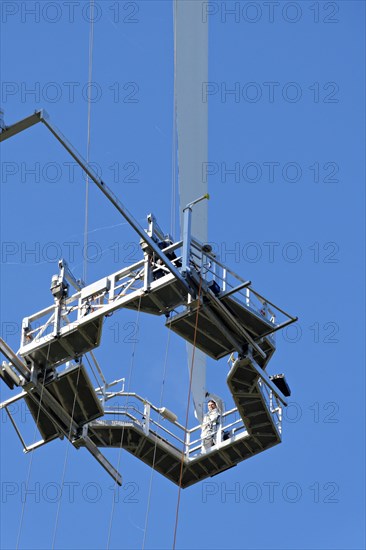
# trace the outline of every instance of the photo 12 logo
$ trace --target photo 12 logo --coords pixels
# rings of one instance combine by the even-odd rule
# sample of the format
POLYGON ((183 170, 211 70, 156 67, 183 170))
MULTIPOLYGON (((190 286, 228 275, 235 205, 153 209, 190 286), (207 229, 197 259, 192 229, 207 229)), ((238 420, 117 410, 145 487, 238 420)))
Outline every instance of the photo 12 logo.
POLYGON ((219 183, 224 184, 238 184, 243 183, 255 184, 259 183, 274 184, 284 183, 287 184, 297 184, 301 181, 307 183, 326 183, 330 184, 339 183, 339 173, 340 169, 338 163, 331 161, 320 162, 316 161, 306 164, 292 160, 287 162, 270 160, 266 161, 250 161, 242 162, 238 160, 227 162, 222 160, 219 162, 212 161, 202 163, 202 181, 206 184, 209 180, 211 184, 219 183))
POLYGON ((303 21, 316 23, 333 24, 340 22, 339 15, 340 11, 339 4, 335 2, 324 1, 320 2, 272 1, 254 1, 208 1, 202 2, 202 23, 217 22, 224 24, 283 23, 294 24, 303 21))
POLYGON ((225 241, 219 242, 210 241, 210 245, 214 254, 224 263, 238 264, 242 262, 253 263, 283 263, 296 264, 300 262, 312 263, 337 264, 340 262, 340 247, 337 242, 333 241, 322 243, 317 241, 313 243, 302 243, 295 241, 282 242, 276 241, 267 241, 261 242, 257 241, 239 242, 241 241, 229 242, 225 241))
POLYGON ((138 83, 133 81, 123 82, 101 83, 96 81, 88 82, 69 81, 61 82, 53 81, 43 82, 37 81, 33 82, 17 81, 3 81, 1 84, 1 103, 4 105, 10 101, 15 99, 21 103, 42 104, 54 104, 60 102, 72 104, 78 101, 97 103, 104 98, 110 98, 114 103, 125 104, 137 104, 140 100, 140 87, 138 83))
POLYGON ((322 482, 316 481, 306 486, 296 481, 283 482, 275 481, 264 481, 260 483, 255 481, 244 483, 236 482, 230 485, 224 482, 204 482, 202 485, 202 503, 208 503, 235 504, 250 503, 250 504, 283 502, 291 504, 295 504, 301 501, 307 501, 316 504, 336 504, 340 502, 339 497, 340 487, 336 482, 332 481, 322 482))
POLYGON ((0 3, 0 17, 2 23, 19 22, 23 24, 40 24, 44 23, 54 25, 58 23, 76 23, 85 22, 86 24, 97 23, 104 19, 106 19, 116 24, 135 24, 140 22, 139 14, 143 3, 134 1, 123 1, 117 0, 113 2, 82 2, 75 0, 68 1, 4 1, 0 3))
POLYGON ((34 505, 46 502, 50 504, 58 503, 62 500, 70 504, 77 504, 81 502, 89 504, 94 504, 99 502, 104 498, 113 498, 115 503, 132 504, 136 504, 140 502, 138 496, 140 489, 139 485, 135 482, 128 482, 124 483, 121 489, 117 489, 115 485, 110 485, 106 487, 94 481, 84 483, 66 480, 61 484, 55 481, 41 482, 36 482, 32 485, 26 482, 10 481, 4 481, 0 483, 1 497, 1 502, 6 504, 12 501, 17 500, 23 503, 30 502, 34 505))
POLYGON ((322 83, 317 81, 308 83, 302 83, 294 81, 281 82, 277 81, 266 81, 262 82, 252 81, 245 82, 235 81, 211 81, 202 83, 202 102, 207 103, 211 97, 223 104, 255 103, 259 102, 273 104, 280 102, 284 103, 295 104, 301 101, 313 102, 314 103, 335 104, 339 103, 339 95, 340 89, 337 82, 331 81, 322 83))
MULTIPOLYGON (((64 186, 66 183, 73 184, 87 180, 87 176, 78 163, 71 161, 65 161, 61 163, 54 161, 49 161, 45 163, 38 162, 12 161, 9 160, 1 162, 1 182, 4 184, 22 183, 23 184, 55 184, 60 183, 64 186)), ((138 163, 134 161, 129 161, 123 162, 115 161, 104 170, 98 163, 93 162, 89 162, 89 166, 100 179, 104 178, 114 183, 122 183, 131 184, 140 183, 139 175, 140 167, 138 163)))

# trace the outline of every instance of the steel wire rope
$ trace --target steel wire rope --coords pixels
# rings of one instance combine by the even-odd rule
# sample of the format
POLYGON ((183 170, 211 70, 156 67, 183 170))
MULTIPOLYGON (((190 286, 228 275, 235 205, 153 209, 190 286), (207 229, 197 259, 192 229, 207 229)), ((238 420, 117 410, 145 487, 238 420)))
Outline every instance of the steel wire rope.
MULTIPOLYGON (((92 78, 93 56, 94 32, 94 0, 90 0, 90 18, 89 37, 88 82, 88 103, 87 126, 87 150, 86 159, 87 165, 89 165, 90 155, 90 145, 91 123, 91 90, 92 78)), ((87 256, 88 236, 89 212, 89 177, 87 174, 86 179, 85 204, 84 238, 84 254, 83 277, 84 282, 86 283, 88 260, 87 256)))
POLYGON ((171 233, 175 241, 176 227, 176 206, 177 184, 177 112, 177 104, 176 81, 176 76, 177 54, 176 47, 177 43, 176 32, 176 5, 174 0, 173 5, 173 17, 174 57, 173 61, 174 65, 173 90, 173 113, 172 136, 172 186, 171 209, 171 233))
MULTIPOLYGON (((176 229, 177 188, 177 108, 176 85, 177 52, 176 47, 177 42, 176 35, 176 5, 173 1, 173 38, 174 42, 173 49, 173 65, 174 69, 173 84, 173 110, 172 133, 172 182, 171 205, 171 235, 175 241, 176 229)), ((153 460, 149 484, 147 508, 145 518, 144 535, 142 545, 142 550, 144 550, 146 541, 147 532, 151 501, 153 476, 155 471, 156 452, 157 448, 157 439, 156 437, 154 447, 153 460)), ((159 408, 162 407, 167 368, 169 346, 170 342, 170 330, 168 334, 163 373, 160 396, 159 408)), ((161 416, 159 412, 158 423, 161 416)))
MULTIPOLYGON (((173 49, 173 65, 174 69, 173 84, 173 111, 172 134, 172 182, 171 205, 171 235, 175 241, 176 229, 177 188, 177 106, 176 83, 177 49, 176 48, 177 43, 176 34, 176 3, 173 1, 173 38, 174 42, 173 49)), ((149 484, 148 499, 145 520, 144 533, 142 546, 142 550, 144 550, 146 541, 147 532, 151 501, 153 476, 155 471, 156 452, 157 448, 157 439, 156 437, 154 448, 153 460, 149 484)), ((162 407, 167 368, 168 355, 170 339, 170 330, 168 335, 161 388, 159 408, 162 407)), ((159 412, 158 422, 161 416, 159 412)))
MULTIPOLYGON (((157 439, 156 437, 154 448, 153 460, 149 484, 148 498, 147 507, 145 518, 144 535, 143 537, 142 550, 144 550, 145 546, 148 524, 148 520, 150 511, 150 507, 152 490, 152 486, 153 476, 155 470, 155 466, 157 443, 157 439)), ((166 376, 168 359, 168 355, 170 340, 170 335, 171 331, 169 329, 168 335, 165 356, 162 381, 161 388, 159 404, 159 408, 163 407, 162 406, 166 376)), ((158 417, 158 423, 161 417, 160 411, 158 417)), ((171 318, 170 323, 171 325, 171 318)))
MULTIPOLYGON (((94 0, 90 0, 90 17, 89 36, 88 59, 88 101, 87 124, 87 149, 86 160, 88 166, 90 157, 91 114, 91 96, 90 92, 92 80, 93 54, 94 34, 94 0)), ((86 179, 85 204, 84 239, 83 277, 84 283, 86 283, 88 258, 87 256, 88 236, 89 210, 89 177, 87 174, 86 179)), ((53 550, 55 545, 60 511, 66 470, 68 459, 69 445, 67 445, 65 455, 61 481, 61 491, 58 503, 52 542, 52 550, 53 550)), ((69 441, 71 437, 71 431, 73 422, 80 374, 82 364, 80 360, 77 376, 76 387, 73 402, 69 431, 69 441)))
POLYGON ((86 354, 85 357, 87 361, 91 371, 95 379, 98 388, 99 387, 102 385, 100 380, 98 380, 96 373, 94 369, 88 356, 86 354))
MULTIPOLYGON (((200 280, 198 294, 198 303, 197 307, 195 324, 193 346, 192 358, 191 362, 189 382, 189 386, 186 411, 185 428, 185 435, 188 427, 188 422, 190 403, 192 383, 192 378, 194 366, 195 353, 196 347, 196 341, 198 326, 199 315, 200 305, 200 300, 202 284, 202 278, 200 275, 200 280)), ((173 543, 172 550, 175 550, 176 544, 176 540, 178 524, 181 492, 181 486, 183 474, 183 470, 185 451, 185 447, 183 447, 180 467, 179 484, 177 501, 173 543)))
MULTIPOLYGON (((109 525, 106 550, 109 550, 110 546, 111 533, 114 515, 115 503, 116 502, 115 493, 117 486, 117 481, 115 478, 114 482, 114 486, 112 492, 112 505, 109 525)), ((136 346, 136 340, 132 343, 134 344, 132 350, 129 373, 128 378, 128 384, 127 393, 130 393, 130 388, 133 371, 134 367, 136 346)), ((117 471, 119 470, 121 458, 122 447, 125 429, 125 425, 123 425, 119 448, 118 458, 117 463, 117 471)), ((136 323, 138 327, 141 304, 142 295, 140 294, 137 312, 136 323)))
MULTIPOLYGON (((24 515, 28 489, 32 469, 33 461, 33 457, 34 449, 31 453, 30 461, 28 469, 25 491, 25 497, 22 503, 22 507, 21 514, 18 531, 16 545, 15 550, 19 550, 19 546, 22 528, 24 515)), ((33 440, 33 445, 36 441, 37 428, 39 420, 44 388, 45 384, 46 374, 46 368, 43 374, 43 380, 41 390, 40 397, 35 425, 34 435, 33 440)), ((46 363, 48 362, 51 342, 49 342, 47 352, 46 363)))
MULTIPOLYGON (((70 445, 67 445, 66 448, 63 468, 61 482, 61 487, 60 498, 58 499, 58 503, 55 521, 55 523, 52 541, 52 550, 54 550, 55 546, 58 525, 59 517, 61 506, 65 476, 68 459, 68 454, 70 445)), ((71 436, 72 426, 74 419, 75 408, 79 382, 81 368, 82 366, 82 360, 80 357, 80 363, 78 368, 76 384, 71 415, 69 431, 68 438, 70 442, 71 436)))

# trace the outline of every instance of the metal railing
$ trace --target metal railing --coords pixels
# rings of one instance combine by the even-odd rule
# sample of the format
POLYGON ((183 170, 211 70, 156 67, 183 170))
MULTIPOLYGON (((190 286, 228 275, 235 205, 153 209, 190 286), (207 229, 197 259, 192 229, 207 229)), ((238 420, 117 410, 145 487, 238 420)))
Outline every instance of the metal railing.
MULTIPOLYGON (((175 415, 166 409, 157 407, 137 394, 128 392, 121 392, 108 395, 106 401, 118 396, 124 399, 125 403, 121 405, 105 406, 105 415, 112 416, 114 421, 123 421, 128 419, 139 426, 147 436, 151 431, 157 436, 183 454, 188 458, 194 459, 201 454, 203 449, 203 445, 202 428, 200 424, 190 429, 186 429, 183 425, 179 423, 175 415)), ((219 445, 225 440, 246 433, 246 429, 236 407, 232 409, 222 414, 215 433, 213 439, 214 446, 219 445)))
MULTIPOLYGON (((54 304, 28 317, 23 320, 20 351, 25 347, 25 355, 32 346, 43 345, 53 338, 59 336, 62 331, 71 330, 82 324, 110 314, 115 310, 123 307, 149 289, 152 283, 168 274, 175 279, 166 265, 149 250, 143 250, 144 258, 130 266, 122 269, 83 288, 69 297, 54 300, 54 304)), ((190 250, 191 269, 195 269, 207 284, 214 282, 219 286, 219 300, 231 296, 240 305, 266 321, 268 329, 261 337, 267 336, 274 339, 273 333, 296 320, 253 289, 250 281, 245 280, 219 261, 207 246, 192 238, 190 250)), ((171 262, 178 271, 181 261, 182 240, 167 246, 164 250, 165 254, 174 253, 175 257, 171 262)), ((171 306, 170 310, 177 310, 188 305, 190 301, 188 294, 186 300, 177 298, 177 303, 171 306)))
POLYGON ((235 300, 244 307, 250 310, 257 315, 264 318, 273 328, 269 326, 268 335, 274 338, 273 331, 282 328, 296 319, 278 307, 260 294, 252 287, 251 282, 244 279, 226 266, 203 244, 196 239, 192 237, 191 246, 191 261, 193 266, 199 269, 202 277, 207 283, 214 282, 219 286, 221 294, 220 297, 235 295, 235 300))
MULTIPOLYGON (((21 349, 31 343, 36 344, 43 342, 46 337, 55 337, 62 328, 69 327, 99 316, 107 315, 127 302, 134 292, 140 292, 145 290, 146 278, 152 282, 157 278, 161 277, 161 272, 165 275, 171 272, 153 256, 145 255, 145 258, 134 264, 100 280, 61 300, 55 300, 55 303, 30 316, 23 319, 21 339, 21 349)), ((183 244, 180 240, 165 249, 169 252, 173 252, 183 244)), ((179 256, 171 262, 175 264, 179 263, 179 256)))
POLYGON ((273 422, 280 436, 282 433, 282 406, 280 401, 273 392, 259 377, 258 382, 258 386, 263 397, 266 403, 268 410, 271 414, 273 422))

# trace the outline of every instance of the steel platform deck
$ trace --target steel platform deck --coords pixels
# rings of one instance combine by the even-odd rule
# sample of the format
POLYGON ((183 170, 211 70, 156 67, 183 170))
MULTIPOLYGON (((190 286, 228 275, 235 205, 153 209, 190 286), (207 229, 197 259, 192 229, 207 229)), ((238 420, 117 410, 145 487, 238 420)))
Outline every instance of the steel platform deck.
POLYGON ((127 302, 124 306, 126 309, 139 310, 142 312, 157 315, 165 314, 183 304, 186 302, 187 296, 182 290, 182 287, 173 275, 169 273, 151 283, 149 291, 137 296, 132 300, 127 302))
POLYGON ((118 483, 122 483, 121 476, 101 453, 97 447, 123 447, 176 483, 185 487, 230 468, 243 460, 279 443, 281 439, 277 421, 261 384, 263 380, 281 402, 286 403, 276 391, 276 386, 263 371, 276 348, 272 333, 297 320, 252 289, 251 283, 227 268, 212 251, 211 244, 199 241, 191 235, 192 206, 208 198, 207 193, 187 204, 183 211, 183 240, 174 242, 170 235, 163 232, 152 214, 148 215, 149 228, 145 230, 106 184, 53 124, 45 112, 40 110, 10 126, 0 125, 0 141, 5 140, 40 122, 47 128, 139 236, 143 255, 141 260, 86 286, 72 275, 63 259, 59 261, 60 273, 52 276, 51 287, 53 305, 23 319, 20 351, 16 354, 0 341, 0 349, 10 362, 2 372, 2 378, 7 385, 23 387, 21 393, 1 404, 11 416, 8 408, 11 403, 24 398, 44 440, 27 447, 12 419, 13 424, 27 453, 57 437, 66 437, 76 448, 85 447, 118 483), (165 418, 184 433, 183 438, 166 431, 178 444, 186 442, 182 461, 182 451, 156 432, 149 430, 149 425, 162 426, 150 420, 150 410, 161 411, 143 399, 144 411, 141 422, 125 412, 122 421, 97 420, 109 412, 102 407, 98 394, 103 396, 103 407, 107 396, 122 395, 125 391, 109 392, 108 388, 119 381, 108 384, 101 373, 100 387, 94 389, 82 364, 69 368, 59 375, 55 368, 69 360, 81 360, 81 356, 99 346, 104 319, 122 308, 169 316, 166 326, 216 360, 235 352, 242 358, 248 353, 253 358, 234 361, 227 380, 242 420, 225 441, 221 441, 222 431, 220 426, 216 444, 205 453, 199 454, 201 447, 190 448, 190 435, 201 427, 188 430, 178 423, 174 413, 165 410, 165 418), (70 284, 77 292, 69 296, 70 284))
POLYGON ((209 302, 199 304, 197 329, 196 333, 197 312, 198 304, 196 303, 185 311, 173 316, 167 320, 166 326, 183 338, 193 344, 195 342, 197 347, 214 359, 219 359, 237 351, 232 341, 232 337, 240 343, 244 351, 248 343, 239 328, 244 328, 257 343, 267 356, 263 362, 258 354, 258 361, 263 364, 268 362, 275 349, 274 341, 270 336, 263 337, 275 329, 275 325, 255 311, 232 297, 217 298, 236 321, 236 325, 229 323, 215 303, 209 302))
MULTIPOLYGON (((89 424, 89 437, 99 447, 108 447, 123 448, 179 486, 182 457, 182 452, 151 430, 148 435, 145 434, 143 428, 135 422, 125 422, 98 420, 89 424)), ((218 474, 259 453, 280 442, 277 438, 246 434, 240 434, 227 441, 222 442, 219 448, 215 447, 209 452, 192 459, 183 458, 182 488, 186 488, 195 483, 218 474)))
POLYGON ((22 347, 19 354, 28 362, 34 361, 37 366, 43 368, 50 366, 56 366, 69 360, 73 360, 99 346, 101 338, 103 319, 101 316, 88 322, 84 322, 82 326, 78 323, 70 324, 61 328, 60 333, 56 336, 50 334, 28 344, 22 347))
POLYGON ((60 416, 52 405, 43 399, 42 389, 34 389, 24 398, 40 433, 45 441, 49 441, 61 435, 63 431, 67 433, 71 426, 67 421, 70 417, 77 426, 81 427, 104 414, 103 408, 95 392, 84 366, 80 364, 67 369, 57 376, 57 378, 44 386, 47 391, 61 408, 65 415, 60 416), (39 405, 39 401, 42 401, 42 410, 39 405), (52 417, 56 422, 51 421, 52 417))
POLYGON ((236 406, 249 434, 255 436, 263 445, 267 442, 279 443, 281 439, 263 395, 259 386, 258 373, 252 368, 250 358, 245 358, 236 362, 235 366, 230 371, 227 378, 228 385, 236 406))
POLYGON ((129 420, 124 421, 99 419, 90 423, 88 427, 88 434, 91 440, 99 447, 106 447, 123 448, 179 486, 182 460, 183 464, 181 487, 186 488, 195 483, 218 474, 257 454, 270 448, 281 442, 281 436, 274 422, 258 384, 258 374, 250 367, 250 359, 246 359, 235 363, 228 376, 228 383, 247 431, 232 435, 229 439, 215 446, 207 453, 188 458, 182 450, 173 445, 166 439, 151 429, 147 434, 141 422, 129 420))

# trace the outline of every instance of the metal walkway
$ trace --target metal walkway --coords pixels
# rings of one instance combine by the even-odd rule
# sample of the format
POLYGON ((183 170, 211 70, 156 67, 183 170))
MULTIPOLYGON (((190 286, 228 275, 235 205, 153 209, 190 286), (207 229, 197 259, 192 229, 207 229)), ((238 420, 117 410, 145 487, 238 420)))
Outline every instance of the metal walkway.
POLYGON ((233 393, 237 408, 224 415, 224 421, 217 435, 218 442, 206 454, 202 454, 202 442, 200 437, 190 442, 191 434, 200 427, 185 431, 183 426, 175 423, 180 429, 180 436, 172 437, 172 432, 168 430, 160 423, 160 431, 149 427, 150 413, 145 410, 140 417, 128 408, 118 411, 123 420, 106 420, 105 418, 91 422, 88 426, 88 435, 95 444, 101 447, 123 448, 179 486, 182 467, 181 487, 185 488, 205 479, 216 475, 261 452, 281 442, 281 410, 276 395, 266 390, 257 372, 253 367, 254 361, 247 357, 234 363, 229 373, 227 381, 230 389, 233 393), (232 415, 236 416, 236 421, 231 421, 232 415), (224 433, 228 436, 225 440, 224 433))
POLYGON ((20 387, 23 392, 1 404, 9 416, 26 453, 58 437, 66 437, 76 448, 85 447, 117 482, 122 483, 121 476, 101 453, 99 447, 123 447, 176 483, 180 481, 180 468, 183 463, 182 487, 186 487, 234 466, 240 462, 281 442, 281 406, 286 403, 285 397, 264 371, 275 350, 274 333, 297 320, 261 295, 245 280, 221 263, 209 244, 200 242, 190 234, 192 206, 209 196, 204 195, 184 207, 183 240, 175 242, 161 230, 153 214, 148 215, 148 229, 144 230, 115 195, 53 124, 44 110, 38 112, 10 126, 0 125, 0 141, 4 141, 41 122, 72 157, 140 237, 142 260, 86 286, 74 278, 63 259, 59 263, 60 274, 52 276, 51 287, 53 304, 23 320, 19 356, 0 338, 0 350, 8 360, 0 368, 0 377, 11 388, 20 387), (123 379, 107 383, 91 351, 100 345, 104 319, 119 309, 137 310, 154 315, 166 315, 167 327, 214 359, 219 359, 235 352, 239 358, 233 363, 227 381, 237 407, 223 414, 214 445, 207 453, 203 453, 201 436, 197 436, 200 426, 186 430, 169 411, 161 411, 144 399, 144 414, 128 409, 114 411, 117 420, 106 420, 110 412, 105 402, 113 396, 126 396, 125 391, 110 392, 109 388, 123 379), (10 404, 24 397, 43 439, 30 446, 26 446, 9 408, 10 404), (94 390, 81 359, 89 352, 100 378, 100 386, 94 390), (58 366, 74 360, 77 364, 58 372, 58 366), (160 422, 160 414, 171 423, 169 431, 160 422), (155 421, 150 414, 159 414, 155 421))
POLYGON ((120 475, 117 471, 102 454, 88 436, 86 426, 93 420, 104 415, 104 409, 83 365, 79 364, 65 369, 62 373, 52 372, 41 374, 37 369, 28 370, 27 366, 19 360, 12 350, 0 338, 0 351, 8 358, 12 365, 16 364, 23 373, 20 377, 16 378, 16 374, 6 365, 8 375, 15 384, 23 386, 23 392, 1 403, 0 408, 6 411, 26 453, 34 450, 48 443, 54 439, 66 437, 76 448, 85 447, 120 485, 122 480, 120 475), (26 444, 12 414, 11 405, 24 398, 34 420, 42 439, 30 445, 26 444))
MULTIPOLYGON (((191 293, 187 294, 173 274, 145 248, 143 260, 102 279, 68 296, 65 262, 60 262, 61 273, 53 278, 51 288, 54 298, 53 305, 23 320, 20 359, 4 345, 2 350, 10 362, 6 376, 13 375, 11 364, 22 374, 23 380, 16 383, 24 388, 23 394, 5 402, 5 408, 19 398, 24 398, 43 439, 30 447, 26 445, 12 419, 26 453, 59 437, 65 437, 77 448, 86 447, 115 480, 121 484, 121 476, 102 454, 99 448, 123 448, 175 483, 185 487, 229 469, 246 459, 281 442, 280 422, 281 408, 286 399, 265 373, 265 369, 275 350, 274 333, 294 320, 256 292, 247 281, 228 271, 202 244, 192 241, 189 253, 190 270, 185 274, 191 293), (229 413, 237 418, 233 421, 226 417, 217 433, 214 446, 207 453, 203 453, 201 435, 192 436, 201 426, 187 430, 176 421, 172 422, 173 432, 165 430, 159 420, 152 421, 150 414, 155 408, 150 404, 142 417, 123 409, 116 411, 116 420, 108 420, 106 382, 101 382, 102 392, 94 390, 81 360, 82 356, 100 344, 104 318, 119 308, 138 309, 150 314, 167 316, 166 326, 191 343, 216 360, 234 353, 243 358, 234 361, 227 380, 236 408, 229 413), (58 373, 57 368, 67 361, 77 361, 77 365, 58 373), (195 255, 200 257, 199 266, 194 259, 195 255), (41 381, 45 377, 46 381, 43 388, 41 381)), ((173 261, 178 265, 180 261, 179 250, 183 243, 178 242, 165 247, 176 256, 173 261)))
MULTIPOLYGON (((166 326, 189 342, 193 343, 195 330, 197 308, 199 309, 196 344, 204 353, 217 360, 234 352, 245 353, 250 345, 260 366, 267 364, 275 349, 273 333, 291 323, 295 320, 256 292, 249 281, 244 281, 237 275, 229 271, 209 252, 204 252, 204 245, 192 241, 190 269, 186 276, 191 292, 187 293, 169 270, 163 265, 154 261, 147 251, 143 260, 80 289, 71 296, 58 294, 54 298, 54 304, 28 317, 23 320, 21 344, 19 353, 28 364, 33 362, 41 368, 55 367, 67 361, 76 359, 100 345, 104 318, 119 309, 132 309, 151 314, 167 316, 166 326), (199 253, 202 267, 197 267, 192 259, 199 253), (155 278, 158 271, 160 276, 155 278)), ((165 250, 179 254, 182 245, 181 241, 167 246, 165 250)), ((67 287, 61 272, 68 266, 62 260, 59 287, 67 287)), ((172 263, 179 263, 180 255, 172 263)))

